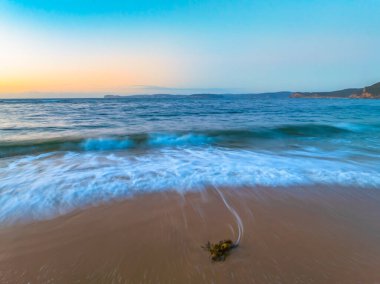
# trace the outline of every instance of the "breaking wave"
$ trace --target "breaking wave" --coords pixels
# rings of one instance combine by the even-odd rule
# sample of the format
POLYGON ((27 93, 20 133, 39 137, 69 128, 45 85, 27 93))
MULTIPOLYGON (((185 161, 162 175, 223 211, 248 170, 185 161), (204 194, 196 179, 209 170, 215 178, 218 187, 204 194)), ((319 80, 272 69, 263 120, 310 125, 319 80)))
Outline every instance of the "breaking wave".
MULTIPOLYGON (((224 186, 232 187, 247 186, 272 186, 310 185, 317 184, 380 188, 380 172, 377 164, 357 163, 342 160, 311 157, 307 158, 293 155, 279 155, 271 153, 261 153, 249 150, 224 148, 209 146, 208 147, 178 148, 160 148, 152 152, 132 153, 128 151, 114 152, 52 152, 39 155, 7 158, 0 163, 0 223, 4 223, 49 218, 72 211, 77 208, 115 199, 128 197, 138 193, 176 190, 181 193, 191 190, 196 190, 211 186, 217 187, 224 186)), ((181 139, 171 137, 164 139, 160 136, 156 143, 183 143, 181 139)), ((86 141, 83 146, 92 149, 99 149, 99 143, 86 141)), ((108 149, 114 143, 101 141, 102 149, 108 149)), ((196 143, 207 141, 198 138, 190 141, 196 143)), ((130 147, 129 142, 117 147, 130 147)))
POLYGON ((63 137, 41 140, 31 140, 7 142, 7 141, 0 142, 0 158, 18 155, 24 155, 56 151, 96 151, 119 150, 137 148, 144 149, 162 147, 185 146, 196 146, 211 145, 227 147, 236 147, 247 148, 251 147, 253 142, 267 140, 299 138, 328 138, 341 137, 345 135, 355 135, 356 132, 365 131, 373 131, 380 130, 380 126, 376 125, 371 126, 345 125, 334 126, 319 124, 297 124, 293 125, 284 125, 271 128, 260 127, 255 129, 217 130, 165 133, 141 133, 125 135, 119 135, 99 137, 63 137))

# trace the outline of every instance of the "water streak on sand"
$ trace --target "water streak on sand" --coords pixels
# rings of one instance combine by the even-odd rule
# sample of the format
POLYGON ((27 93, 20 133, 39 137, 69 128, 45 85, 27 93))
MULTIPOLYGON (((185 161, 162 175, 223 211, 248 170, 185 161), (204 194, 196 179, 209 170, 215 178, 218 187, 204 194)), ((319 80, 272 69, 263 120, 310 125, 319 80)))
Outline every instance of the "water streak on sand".
POLYGON ((235 218, 238 230, 238 235, 237 240, 233 243, 237 246, 239 245, 242 237, 244 233, 244 226, 241 218, 234 208, 227 202, 225 197, 224 195, 218 187, 215 187, 216 192, 218 193, 227 209, 229 210, 234 217, 235 218))

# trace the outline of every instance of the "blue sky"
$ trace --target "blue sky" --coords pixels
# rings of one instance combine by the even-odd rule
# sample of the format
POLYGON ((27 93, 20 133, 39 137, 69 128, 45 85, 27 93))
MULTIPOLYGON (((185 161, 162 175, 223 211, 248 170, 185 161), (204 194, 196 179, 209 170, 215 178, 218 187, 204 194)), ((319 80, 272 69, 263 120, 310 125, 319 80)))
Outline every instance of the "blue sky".
POLYGON ((2 41, 0 48, 0 96, 5 96, 39 92, 44 93, 80 94, 124 93, 149 92, 152 86, 171 88, 178 93, 182 89, 254 92, 288 90, 329 90, 350 87, 359 87, 380 81, 380 0, 295 1, 291 0, 241 1, 214 0, 198 1, 127 1, 21 0, 15 1, 3 0, 0 4, 0 34, 2 41))

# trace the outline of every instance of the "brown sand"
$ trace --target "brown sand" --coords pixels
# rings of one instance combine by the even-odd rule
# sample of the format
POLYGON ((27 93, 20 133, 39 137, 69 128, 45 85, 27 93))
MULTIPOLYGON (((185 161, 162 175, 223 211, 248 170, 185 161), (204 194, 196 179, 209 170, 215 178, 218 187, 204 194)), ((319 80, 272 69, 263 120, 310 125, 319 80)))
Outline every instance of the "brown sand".
POLYGON ((207 253, 199 247, 208 240, 216 242, 225 238, 236 238, 236 222, 215 191, 211 189, 202 193, 190 193, 182 196, 175 193, 151 194, 116 203, 90 208, 51 220, 0 229, 0 283, 205 283, 380 283, 380 190, 337 188, 315 188, 285 188, 223 189, 226 198, 239 214, 244 224, 244 234, 240 246, 232 252, 225 262, 211 263, 207 253))

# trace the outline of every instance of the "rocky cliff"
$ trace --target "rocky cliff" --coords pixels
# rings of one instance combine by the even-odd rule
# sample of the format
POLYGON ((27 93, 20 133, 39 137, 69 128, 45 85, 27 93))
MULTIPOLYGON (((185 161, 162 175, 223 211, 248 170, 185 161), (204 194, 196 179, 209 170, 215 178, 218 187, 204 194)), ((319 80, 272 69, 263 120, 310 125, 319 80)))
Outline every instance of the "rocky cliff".
POLYGON ((352 88, 329 92, 296 92, 291 94, 289 98, 342 98, 365 99, 380 99, 380 82, 373 85, 362 88, 352 88))

